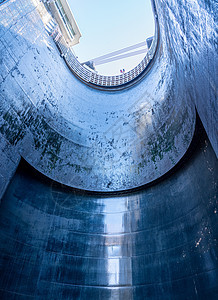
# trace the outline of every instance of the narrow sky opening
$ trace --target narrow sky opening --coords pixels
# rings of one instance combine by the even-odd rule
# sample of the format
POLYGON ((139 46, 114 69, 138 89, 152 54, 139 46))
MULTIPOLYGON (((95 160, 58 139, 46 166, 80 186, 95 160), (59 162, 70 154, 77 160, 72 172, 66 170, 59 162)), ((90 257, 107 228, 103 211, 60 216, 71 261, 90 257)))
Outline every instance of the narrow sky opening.
MULTIPOLYGON (((80 39, 80 43, 74 46, 73 49, 80 62, 82 63, 106 54, 143 42, 148 38, 154 35, 154 19, 151 4, 151 0, 139 0, 135 1, 129 0, 112 0, 108 1, 96 0, 68 0, 69 4, 82 35, 80 39)), ((120 75, 120 70, 124 70, 126 72, 134 68, 144 57, 146 53, 143 53, 129 57, 100 65, 96 65, 96 69, 99 74, 108 75, 120 75)), ((142 47, 131 51, 133 52, 144 49, 142 47)))

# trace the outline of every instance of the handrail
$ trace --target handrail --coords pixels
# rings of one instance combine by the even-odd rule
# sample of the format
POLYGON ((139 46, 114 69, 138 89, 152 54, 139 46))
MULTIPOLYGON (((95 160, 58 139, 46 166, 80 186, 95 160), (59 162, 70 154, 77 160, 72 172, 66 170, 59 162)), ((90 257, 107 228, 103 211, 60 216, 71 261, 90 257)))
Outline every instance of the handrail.
POLYGON ((53 33, 51 34, 61 54, 72 73, 81 80, 90 85, 97 87, 119 87, 133 81, 135 79, 146 69, 153 58, 154 58, 158 42, 159 34, 157 16, 155 13, 155 34, 151 46, 142 61, 138 65, 128 72, 117 75, 107 76, 109 75, 100 75, 87 68, 80 63, 77 59, 71 48, 67 44, 64 38, 61 33, 60 29, 58 25, 53 33))

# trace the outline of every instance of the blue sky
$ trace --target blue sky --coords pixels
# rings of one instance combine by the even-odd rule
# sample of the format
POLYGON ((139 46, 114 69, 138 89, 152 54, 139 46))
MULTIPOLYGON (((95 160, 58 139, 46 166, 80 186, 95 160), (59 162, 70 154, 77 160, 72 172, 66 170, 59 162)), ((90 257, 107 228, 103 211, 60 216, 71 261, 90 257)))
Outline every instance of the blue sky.
MULTIPOLYGON (((83 62, 91 59, 141 42, 154 34, 154 20, 150 0, 112 0, 108 1, 102 0, 67 0, 70 6, 81 32, 82 36, 78 45, 74 46, 74 50, 80 62, 83 62)), ((141 61, 144 56, 143 54, 137 56, 98 66, 99 73, 107 75, 120 74, 120 69, 124 69, 127 71, 131 69, 141 61)))

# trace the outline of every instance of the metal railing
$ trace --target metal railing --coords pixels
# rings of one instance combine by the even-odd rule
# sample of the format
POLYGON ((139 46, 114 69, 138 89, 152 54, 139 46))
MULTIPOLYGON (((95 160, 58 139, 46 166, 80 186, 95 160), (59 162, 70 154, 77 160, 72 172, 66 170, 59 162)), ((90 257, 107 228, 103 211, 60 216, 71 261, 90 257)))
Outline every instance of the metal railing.
MULTIPOLYGON (((36 6, 40 5, 40 15, 49 14, 49 21, 56 25, 53 28, 49 34, 53 39, 60 51, 61 55, 65 60, 66 63, 73 74, 83 81, 91 85, 98 87, 118 87, 127 84, 135 79, 146 69, 153 58, 155 54, 158 42, 158 37, 159 35, 157 17, 155 13, 155 26, 156 28, 154 37, 151 46, 143 59, 136 67, 129 71, 125 73, 118 75, 111 76, 103 75, 98 74, 82 65, 77 59, 74 52, 67 44, 62 34, 58 24, 57 24, 48 11, 49 11, 49 7, 47 5, 48 0, 43 0, 43 6, 44 10, 42 12, 42 7, 41 2, 36 1, 36 6)), ((0 0, 0 4, 9 0, 0 0)), ((45 22, 45 28, 50 24, 45 22)))
POLYGON ((146 69, 150 62, 153 58, 155 54, 158 42, 158 32, 159 34, 158 27, 157 17, 155 14, 155 26, 156 28, 154 37, 151 46, 143 59, 136 67, 129 71, 125 73, 118 75, 111 76, 103 75, 98 74, 90 69, 87 68, 80 63, 77 59, 73 51, 67 44, 64 38, 61 33, 59 26, 57 25, 55 32, 52 33, 52 36, 61 54, 69 68, 73 73, 75 75, 80 79, 85 82, 91 85, 102 87, 118 87, 127 84, 135 79, 146 69))
POLYGON ((56 35, 53 35, 53 38, 68 66, 73 73, 82 80, 89 83, 99 86, 108 86, 106 87, 115 86, 119 86, 127 83, 133 80, 141 74, 146 68, 154 56, 157 44, 157 35, 155 34, 152 44, 147 53, 143 59, 136 67, 129 71, 120 75, 112 76, 100 75, 88 69, 82 65, 80 63, 75 56, 72 50, 68 48, 64 39, 62 35, 59 39, 56 39, 56 35))

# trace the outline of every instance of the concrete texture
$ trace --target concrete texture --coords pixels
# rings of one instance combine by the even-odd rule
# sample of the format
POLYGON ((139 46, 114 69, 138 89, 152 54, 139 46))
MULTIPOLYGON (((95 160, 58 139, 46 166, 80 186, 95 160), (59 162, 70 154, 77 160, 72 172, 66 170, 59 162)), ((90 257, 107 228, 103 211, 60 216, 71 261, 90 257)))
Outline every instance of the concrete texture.
POLYGON ((114 191, 128 189, 148 183, 158 178, 167 172, 179 161, 186 151, 191 141, 195 125, 195 114, 194 105, 190 91, 186 88, 187 79, 184 75, 183 64, 179 65, 167 39, 170 30, 161 26, 160 45, 156 59, 152 68, 149 73, 140 83, 128 90, 108 92, 93 89, 78 81, 71 73, 60 56, 53 41, 46 32, 41 18, 44 13, 36 0, 15 1, 11 0, 0 7, 0 18, 2 23, 1 38, 2 43, 1 54, 2 58, 1 107, 2 121, 0 125, 0 131, 12 144, 16 146, 21 156, 42 173, 57 181, 70 186, 93 191, 114 191))
POLYGON ((202 134, 202 140, 190 158, 176 172, 160 183, 138 192, 114 196, 93 195, 64 189, 61 185, 46 181, 22 163, 3 198, 0 213, 0 264, 1 268, 0 299, 100 299, 126 300, 135 299, 190 299, 215 300, 218 292, 217 229, 217 184, 218 166, 216 157, 206 137, 202 134))
POLYGON ((181 67, 183 70, 183 75, 186 79, 186 83, 184 87, 191 93, 191 97, 195 104, 206 131, 217 156, 218 156, 218 129, 217 125, 218 121, 217 82, 217 68, 218 64, 217 55, 217 0, 209 0, 163 1, 155 1, 158 3, 157 7, 160 13, 160 23, 164 28, 167 35, 168 45, 171 45, 171 50, 176 58, 176 69, 181 67))
POLYGON ((13 176, 17 168, 20 161, 20 156, 15 150, 13 146, 7 141, 6 141, 4 137, 0 134, 0 151, 1 155, 0 164, 0 199, 1 199, 6 189, 8 184, 13 176))
POLYGON ((0 196, 2 200, 0 211, 0 299, 129 299, 197 299, 217 299, 218 290, 217 203, 217 127, 215 27, 215 1, 192 0, 157 0, 156 5, 160 29, 160 40, 152 70, 133 87, 120 91, 102 91, 88 87, 73 76, 44 27, 51 18, 39 0, 8 0, 0 5, 0 196), (196 109, 209 138, 195 119, 196 109), (88 193, 70 188, 66 186, 105 193, 88 193), (149 183, 139 191, 126 190, 149 183), (21 156, 29 163, 21 162, 14 176, 21 156), (123 191, 118 194, 108 194, 115 191, 123 191))

